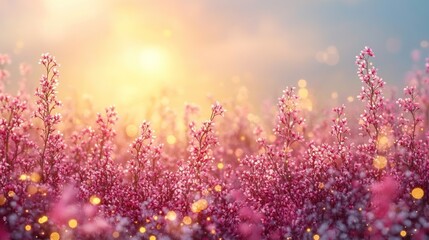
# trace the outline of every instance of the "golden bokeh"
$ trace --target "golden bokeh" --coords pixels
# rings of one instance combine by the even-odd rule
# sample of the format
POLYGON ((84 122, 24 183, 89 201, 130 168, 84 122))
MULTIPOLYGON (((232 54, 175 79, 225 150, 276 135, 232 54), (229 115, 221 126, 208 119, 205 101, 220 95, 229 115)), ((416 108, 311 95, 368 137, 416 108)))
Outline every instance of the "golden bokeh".
POLYGON ((50 235, 50 240, 60 240, 61 238, 60 234, 57 232, 52 232, 50 235))
POLYGON ((19 177, 19 180, 24 181, 28 179, 29 177, 29 176, 25 174, 21 174, 19 177))
POLYGON ((186 215, 183 219, 183 223, 187 225, 188 225, 192 224, 192 220, 191 217, 187 216, 186 215))
POLYGON ((112 237, 115 238, 119 238, 120 237, 120 233, 118 231, 114 231, 112 234, 112 237))
POLYGON ((0 194, 0 206, 4 205, 7 201, 6 197, 2 194, 0 194))
POLYGON ((305 88, 307 85, 307 81, 304 79, 300 79, 298 82, 298 87, 301 88, 305 88))
POLYGON ((385 168, 387 165, 387 158, 385 156, 377 155, 378 156, 374 157, 373 161, 373 165, 376 169, 380 170, 385 168))
POLYGON ((38 219, 38 223, 41 224, 43 224, 47 222, 48 221, 48 217, 45 215, 43 216, 38 219))
POLYGON ((419 200, 423 198, 424 194, 424 190, 422 189, 423 188, 417 187, 413 189, 412 188, 411 194, 414 199, 419 200))
POLYGON ((171 221, 175 221, 177 217, 177 216, 176 212, 172 211, 168 211, 165 217, 167 220, 171 221))
POLYGON ((138 134, 138 130, 139 131, 137 126, 133 124, 130 124, 126 126, 125 131, 127 136, 131 138, 135 138, 138 134))
POLYGON ((222 190, 222 186, 220 185, 216 185, 214 188, 216 192, 221 192, 222 190))
POLYGON ((313 102, 308 98, 302 98, 301 101, 301 105, 302 109, 309 111, 312 111, 313 109, 313 102))
POLYGON ((25 225, 24 229, 27 231, 31 231, 32 227, 32 226, 28 224, 26 225, 25 225))
POLYGON ((300 88, 298 91, 298 96, 302 99, 306 99, 308 97, 309 93, 307 89, 305 88, 300 88))
POLYGON ((78 225, 78 223, 76 219, 70 219, 68 222, 68 226, 73 229, 77 227, 78 225))
POLYGON ((221 170, 224 168, 224 164, 221 162, 220 161, 217 165, 217 167, 220 171, 221 170))
POLYGON ((98 197, 94 195, 93 194, 90 198, 90 203, 93 205, 99 205, 101 203, 101 199, 98 197))
POLYGON ((176 137, 172 135, 168 135, 167 138, 167 143, 171 145, 175 144, 176 142, 176 137))
POLYGON ((191 205, 191 211, 195 213, 198 213, 204 210, 208 207, 208 201, 205 199, 200 199, 198 200, 191 205))
POLYGON ((380 151, 385 151, 389 149, 392 145, 393 143, 389 138, 387 135, 380 135, 377 140, 377 149, 380 151))
POLYGON ((9 191, 8 193, 8 197, 12 198, 16 195, 14 191, 9 191))
POLYGON ((41 178, 40 174, 36 172, 32 172, 34 173, 31 173, 30 177, 31 181, 36 183, 39 182, 40 182, 41 178))
POLYGON ((33 184, 29 184, 26 189, 27 193, 31 195, 33 195, 37 193, 38 191, 38 190, 37 186, 33 184))

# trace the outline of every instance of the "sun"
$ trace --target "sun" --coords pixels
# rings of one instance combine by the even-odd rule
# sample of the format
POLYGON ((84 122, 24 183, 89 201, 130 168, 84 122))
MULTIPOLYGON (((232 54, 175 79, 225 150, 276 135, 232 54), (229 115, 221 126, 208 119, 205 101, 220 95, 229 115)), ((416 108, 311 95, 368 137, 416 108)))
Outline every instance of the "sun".
POLYGON ((168 64, 168 56, 167 52, 163 49, 158 47, 147 47, 142 49, 139 55, 139 60, 140 68, 143 72, 144 74, 153 75, 162 75, 163 72, 165 72, 168 64))

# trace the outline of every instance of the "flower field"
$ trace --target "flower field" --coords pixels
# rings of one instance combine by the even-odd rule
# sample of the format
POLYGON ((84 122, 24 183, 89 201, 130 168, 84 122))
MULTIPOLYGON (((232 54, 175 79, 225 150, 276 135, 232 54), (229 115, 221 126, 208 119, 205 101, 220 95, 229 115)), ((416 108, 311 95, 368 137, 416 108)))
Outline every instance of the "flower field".
MULTIPOLYGON (((138 130, 122 126, 115 108, 109 106, 104 112, 84 117, 76 114, 58 98, 57 87, 61 83, 60 66, 51 54, 42 54, 38 68, 42 73, 37 90, 27 89, 24 82, 16 94, 8 92, 8 81, 20 77, 10 75, 11 60, 8 55, 0 54, 0 239, 292 239, 429 239, 429 58, 421 70, 414 70, 403 92, 393 93, 384 81, 373 63, 375 55, 372 49, 365 47, 356 57, 357 74, 353 79, 361 82, 362 87, 356 100, 359 104, 339 105, 332 109, 312 111, 308 109, 298 93, 306 86, 302 81, 297 88, 286 86, 272 112, 268 111, 259 117, 250 113, 245 103, 214 102, 205 121, 197 121, 198 107, 187 104, 183 116, 166 116, 161 118, 169 129, 153 129, 151 123, 143 120, 138 130), (178 117, 184 124, 183 128, 177 127, 178 117), (132 129, 136 136, 128 134, 132 129)), ((24 65, 21 69, 22 79, 26 76, 28 70, 24 65)))

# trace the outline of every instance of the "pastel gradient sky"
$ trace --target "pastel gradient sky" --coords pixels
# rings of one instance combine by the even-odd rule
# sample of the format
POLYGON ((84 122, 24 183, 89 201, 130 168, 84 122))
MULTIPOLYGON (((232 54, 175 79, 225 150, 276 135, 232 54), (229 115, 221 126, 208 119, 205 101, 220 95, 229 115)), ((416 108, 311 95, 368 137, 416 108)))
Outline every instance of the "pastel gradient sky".
POLYGON ((240 87, 245 86, 251 99, 256 103, 269 99, 276 99, 285 87, 295 85, 299 79, 305 79, 309 90, 316 100, 330 100, 332 92, 338 92, 338 101, 344 101, 349 95, 355 96, 359 93, 360 83, 355 73, 354 56, 366 45, 372 47, 376 54, 375 64, 380 70, 380 74, 389 85, 403 86, 405 72, 422 65, 425 57, 429 56, 429 1, 423 0, 408 1, 392 0, 319 0, 285 1, 230 0, 134 1, 73 0, 67 1, 43 0, 0 0, 0 52, 11 54, 15 64, 24 61, 33 64, 33 73, 29 86, 34 87, 41 72, 35 63, 42 52, 51 52, 62 63, 60 93, 65 98, 91 96, 95 104, 101 106, 110 105, 127 106, 132 109, 150 102, 150 98, 161 93, 174 96, 176 106, 183 106, 184 101, 201 103, 208 93, 222 100, 233 98, 240 87), (421 53, 420 60, 416 62, 411 59, 412 51, 421 53))

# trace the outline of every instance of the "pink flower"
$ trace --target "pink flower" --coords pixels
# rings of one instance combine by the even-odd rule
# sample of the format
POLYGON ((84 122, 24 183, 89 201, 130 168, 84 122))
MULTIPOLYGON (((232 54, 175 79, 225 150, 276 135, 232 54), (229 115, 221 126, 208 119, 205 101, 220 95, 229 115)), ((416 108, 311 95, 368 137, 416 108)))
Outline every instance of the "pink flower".
POLYGON ((61 197, 58 202, 54 204, 50 213, 50 218, 53 222, 55 224, 59 226, 64 225, 71 219, 81 219, 81 209, 78 203, 77 195, 78 191, 72 186, 66 186, 63 191, 61 197))
POLYGON ((111 228, 111 227, 107 221, 102 218, 98 217, 96 217, 91 221, 85 222, 80 228, 83 233, 91 236, 92 235, 103 235, 109 232, 111 228))
POLYGON ((356 58, 356 64, 358 67, 358 76, 364 85, 359 96, 358 97, 361 101, 366 103, 364 113, 360 115, 362 122, 360 129, 362 133, 369 136, 372 143, 378 138, 381 129, 385 122, 384 110, 385 106, 385 101, 383 95, 382 89, 385 84, 382 78, 379 77, 376 69, 369 60, 370 57, 375 57, 373 52, 369 47, 365 47, 356 58))
POLYGON ((4 240, 8 240, 10 239, 10 235, 1 222, 0 223, 0 239, 4 240))
POLYGON ((279 111, 277 117, 277 125, 274 131, 279 141, 283 144, 285 149, 291 147, 293 143, 298 142, 303 140, 302 132, 301 134, 298 129, 302 126, 304 122, 303 118, 299 116, 300 111, 298 108, 297 103, 298 97, 295 93, 295 88, 291 88, 287 87, 283 92, 283 96, 278 100, 278 107, 279 111))
POLYGON ((382 181, 372 184, 371 188, 372 196, 372 201, 371 199, 373 211, 377 219, 382 219, 386 216, 393 204, 395 199, 398 195, 399 183, 391 177, 385 177, 382 181))
MULTIPOLYGON (((423 71, 416 71, 412 86, 405 88, 402 97, 396 99, 395 94, 385 99, 383 93, 384 83, 370 61, 375 53, 366 46, 356 58, 357 72, 363 86, 359 97, 363 103, 363 113, 358 117, 359 108, 352 105, 346 109, 344 105, 333 108, 332 116, 328 115, 329 109, 315 113, 301 112, 300 102, 294 88, 286 88, 277 104, 277 110, 269 105, 263 119, 251 114, 249 105, 232 106, 228 115, 220 103, 214 102, 207 120, 202 122, 192 121, 198 108, 187 104, 183 121, 189 128, 182 131, 174 114, 164 106, 160 108, 161 124, 159 137, 155 139, 154 128, 159 124, 142 123, 137 137, 129 143, 134 126, 118 120, 118 115, 114 107, 107 108, 100 114, 75 115, 72 107, 63 108, 64 118, 58 114, 61 104, 57 98, 58 65, 54 57, 44 53, 39 61, 45 70, 35 94, 35 103, 25 94, 24 87, 16 96, 0 90, 0 238, 34 239, 52 237, 60 233, 61 238, 88 239, 134 238, 145 239, 152 235, 159 239, 284 239, 357 239, 424 238, 428 233, 429 207, 427 203, 429 190, 429 139, 428 124, 429 114, 427 76, 423 71)), ((5 73, 3 67, 11 61, 0 54, 0 73, 5 73)))
POLYGON ((63 139, 63 135, 55 128, 61 121, 61 115, 53 111, 62 105, 57 98, 57 89, 59 73, 57 67, 59 66, 53 56, 47 53, 42 55, 39 63, 44 66, 46 73, 41 77, 40 82, 35 94, 37 98, 36 102, 37 106, 34 115, 37 118, 42 122, 42 128, 38 130, 42 142, 37 154, 39 155, 35 161, 35 165, 39 168, 42 183, 49 183, 53 185, 55 190, 58 187, 61 176, 61 164, 65 157, 64 150, 66 146, 63 139))
POLYGON ((5 54, 0 54, 0 66, 3 65, 9 64, 11 63, 11 59, 10 59, 9 55, 5 54))

